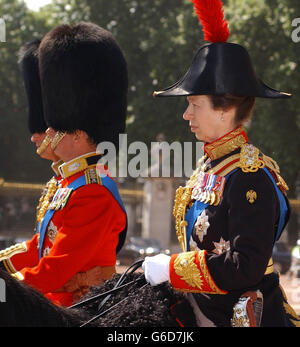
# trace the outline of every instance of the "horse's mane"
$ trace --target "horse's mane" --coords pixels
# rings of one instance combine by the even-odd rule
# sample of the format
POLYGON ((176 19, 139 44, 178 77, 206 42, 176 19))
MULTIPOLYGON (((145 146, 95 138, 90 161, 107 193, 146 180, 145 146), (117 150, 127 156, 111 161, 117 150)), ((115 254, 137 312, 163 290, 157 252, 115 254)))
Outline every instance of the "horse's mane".
MULTIPOLYGON (((109 299, 103 307, 103 311, 109 309, 105 314, 86 326, 111 327, 178 327, 176 320, 170 313, 170 307, 184 298, 182 293, 174 291, 168 283, 164 283, 154 287, 136 282, 111 295, 109 299)), ((79 308, 63 308, 55 305, 42 294, 28 285, 11 277, 8 273, 0 269, 0 278, 4 280, 6 285, 6 302, 0 302, 0 326, 25 326, 42 327, 50 326, 65 327, 70 326, 74 327, 79 326, 87 322, 93 317, 99 313, 98 308, 103 298, 99 299, 79 308)), ((120 278, 121 274, 115 274, 112 279, 97 287, 92 287, 89 293, 82 300, 86 300, 96 295, 106 292, 114 287, 120 278)), ((132 273, 127 275, 126 282, 133 281, 142 275, 138 273, 132 273)))
MULTIPOLYGON (((107 312, 96 321, 98 325, 108 327, 155 327, 159 326, 172 327, 179 327, 175 319, 170 313, 170 307, 184 298, 182 293, 174 291, 168 283, 164 283, 153 287, 149 284, 145 285, 141 287, 141 284, 135 283, 112 295, 103 308, 103 311, 115 305, 115 307, 107 312)), ((115 274, 111 280, 106 282, 101 286, 97 287, 93 287, 83 300, 90 298, 98 294, 103 293, 112 289, 120 278, 121 274, 115 274)), ((100 301, 86 305, 86 309, 91 316, 96 315, 100 301)), ((142 274, 137 273, 127 274, 127 282, 135 280, 142 274)))
POLYGON ((6 295, 5 302, 0 302, 0 326, 33 326, 37 327, 58 326, 79 326, 82 322, 87 320, 89 318, 79 310, 71 310, 55 305, 42 294, 28 285, 11 277, 7 272, 0 269, 0 278, 5 281, 6 295))

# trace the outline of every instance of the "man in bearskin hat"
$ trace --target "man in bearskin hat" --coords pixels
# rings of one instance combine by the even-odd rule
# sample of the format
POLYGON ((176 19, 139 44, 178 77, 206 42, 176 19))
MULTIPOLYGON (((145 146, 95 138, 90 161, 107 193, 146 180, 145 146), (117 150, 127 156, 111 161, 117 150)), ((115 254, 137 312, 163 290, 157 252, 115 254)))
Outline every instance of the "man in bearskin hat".
POLYGON ((51 139, 52 150, 64 162, 58 169, 61 176, 58 189, 38 227, 37 265, 24 267, 19 271, 14 266, 14 259, 10 258, 2 262, 11 274, 42 292, 46 296, 59 305, 69 306, 87 292, 90 286, 97 285, 106 279, 110 278, 115 271, 116 255, 124 243, 127 227, 127 219, 126 212, 115 183, 102 166, 96 166, 102 155, 96 152, 97 144, 103 141, 113 142, 118 148, 119 133, 125 130, 128 79, 126 62, 121 50, 111 33, 92 23, 80 23, 76 25, 62 25, 50 31, 43 39, 39 48, 39 71, 41 82, 45 120, 49 127, 47 133, 51 139))
MULTIPOLYGON (((54 176, 47 183, 41 195, 37 209, 35 232, 37 229, 38 225, 42 219, 57 189, 60 178, 58 171, 57 172, 58 165, 62 163, 54 153, 50 145, 50 137, 45 133, 47 128, 43 115, 43 104, 41 92, 41 88, 39 75, 38 52, 39 45, 42 40, 36 39, 21 47, 19 54, 19 66, 22 74, 28 105, 28 127, 31 134, 31 141, 36 144, 37 149, 36 153, 43 158, 52 161, 52 168, 54 172, 54 176)), ((36 233, 32 239, 5 249, 0 252, 0 261, 2 265, 7 262, 17 270, 21 270, 23 267, 37 265, 38 261, 38 234, 36 233)))
MULTIPOLYGON (((269 87, 256 76, 249 54, 241 45, 227 42, 230 33, 223 12, 221 0, 193 0, 196 12, 202 24, 207 43, 198 50, 187 73, 177 82, 169 88, 154 93, 156 97, 173 96, 187 96, 188 106, 182 117, 189 122, 191 130, 199 141, 203 141, 205 154, 185 187, 178 187, 174 209, 176 232, 182 249, 182 253, 174 254, 170 257, 162 254, 154 257, 147 257, 143 265, 147 281, 154 285, 167 281, 177 290, 188 292, 187 296, 195 316, 195 326, 300 326, 300 320, 288 303, 283 290, 279 284, 279 276, 273 268, 272 251, 274 243, 278 240, 289 218, 289 206, 286 192, 288 188, 280 174, 278 164, 253 145, 249 144, 244 125, 251 115, 256 96, 270 99, 289 98, 291 95, 269 87)), ((186 310, 183 306, 178 305, 171 309, 184 326, 186 310)))
POLYGON ((51 166, 55 174, 47 184, 40 199, 39 205, 37 209, 37 218, 39 222, 46 210, 46 205, 49 204, 57 189, 57 183, 61 178, 58 171, 58 166, 63 163, 53 151, 50 144, 51 140, 49 136, 46 134, 47 126, 44 118, 43 105, 39 73, 38 50, 41 40, 39 39, 35 39, 21 47, 19 54, 19 61, 18 61, 23 78, 28 104, 28 127, 31 134, 31 141, 35 144, 37 149, 36 152, 42 159, 52 160, 52 165, 51 166))

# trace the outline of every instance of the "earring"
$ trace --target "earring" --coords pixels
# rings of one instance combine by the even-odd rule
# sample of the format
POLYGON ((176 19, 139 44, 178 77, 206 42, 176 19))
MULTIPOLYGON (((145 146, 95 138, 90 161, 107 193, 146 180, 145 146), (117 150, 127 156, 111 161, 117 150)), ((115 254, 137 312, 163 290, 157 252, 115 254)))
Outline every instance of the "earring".
POLYGON ((223 112, 222 112, 221 116, 220 120, 221 118, 221 121, 224 121, 223 112))

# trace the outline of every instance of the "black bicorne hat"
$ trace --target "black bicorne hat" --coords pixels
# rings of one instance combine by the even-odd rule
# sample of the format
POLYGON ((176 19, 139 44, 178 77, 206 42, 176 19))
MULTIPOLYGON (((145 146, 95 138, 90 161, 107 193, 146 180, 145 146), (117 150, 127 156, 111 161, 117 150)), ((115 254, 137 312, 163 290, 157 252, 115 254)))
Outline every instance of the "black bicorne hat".
POLYGON ((41 39, 36 39, 22 46, 19 52, 19 58, 18 62, 20 67, 24 82, 25 89, 28 103, 28 125, 30 133, 42 133, 46 131, 47 127, 46 123, 43 116, 43 105, 39 73, 38 50, 41 39))
POLYGON ((84 22, 74 25, 62 25, 51 30, 42 40, 39 51, 40 72, 44 104, 44 110, 46 123, 57 131, 72 132, 79 130, 84 130, 95 143, 106 141, 114 143, 118 149, 119 134, 125 131, 127 104, 127 94, 128 84, 127 65, 121 49, 110 32, 94 24, 84 22))
POLYGON ((246 49, 242 46, 237 44, 226 42, 230 34, 227 23, 224 19, 221 0, 194 0, 195 9, 202 24, 206 40, 213 42, 204 45, 197 52, 187 73, 177 82, 173 85, 161 91, 154 92, 154 96, 177 96, 200 95, 222 95, 229 94, 239 96, 250 96, 266 98, 289 98, 291 94, 281 92, 271 88, 258 78, 255 72, 249 55, 246 49))

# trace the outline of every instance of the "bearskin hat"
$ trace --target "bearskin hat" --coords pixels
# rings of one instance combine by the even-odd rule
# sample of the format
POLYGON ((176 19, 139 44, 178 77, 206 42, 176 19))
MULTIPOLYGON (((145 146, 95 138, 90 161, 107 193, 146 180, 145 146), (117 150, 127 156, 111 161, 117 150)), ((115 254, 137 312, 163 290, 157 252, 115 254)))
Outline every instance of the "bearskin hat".
POLYGON ((40 79, 39 74, 38 50, 41 40, 37 39, 27 43, 19 49, 19 56, 18 63, 23 77, 24 83, 28 104, 28 126, 31 133, 42 133, 46 131, 47 127, 43 115, 43 103, 42 99, 40 79))
POLYGON ((77 130, 84 130, 96 144, 105 141, 113 142, 118 147, 119 133, 125 132, 128 80, 126 60, 118 44, 110 32, 92 23, 81 22, 75 25, 62 25, 55 28, 45 35, 40 45, 39 52, 39 65, 44 104, 44 112, 46 123, 57 131, 67 132, 71 133, 77 130))

